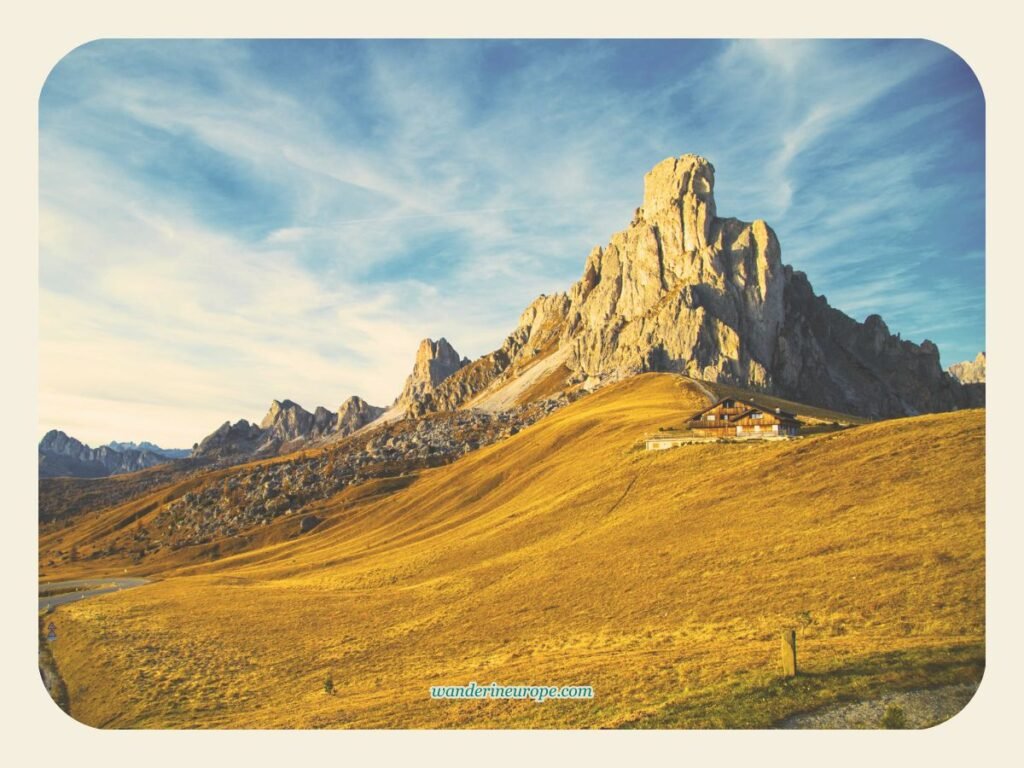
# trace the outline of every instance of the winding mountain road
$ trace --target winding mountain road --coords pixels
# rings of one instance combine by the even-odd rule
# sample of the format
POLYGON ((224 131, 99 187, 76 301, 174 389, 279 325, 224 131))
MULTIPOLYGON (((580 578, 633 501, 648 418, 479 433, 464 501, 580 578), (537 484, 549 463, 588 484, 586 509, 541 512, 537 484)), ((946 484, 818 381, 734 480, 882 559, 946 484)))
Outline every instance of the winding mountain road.
POLYGON ((117 578, 96 578, 44 583, 39 583, 39 610, 43 610, 90 597, 138 586, 149 583, 148 579, 137 577, 119 577, 117 578), (57 591, 58 594, 47 595, 43 593, 57 591))

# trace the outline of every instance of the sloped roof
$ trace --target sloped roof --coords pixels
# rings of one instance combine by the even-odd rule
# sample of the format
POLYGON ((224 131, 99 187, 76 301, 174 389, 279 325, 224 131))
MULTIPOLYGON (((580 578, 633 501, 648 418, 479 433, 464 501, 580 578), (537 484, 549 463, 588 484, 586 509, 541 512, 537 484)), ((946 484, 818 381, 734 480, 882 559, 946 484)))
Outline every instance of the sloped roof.
POLYGON ((753 399, 746 403, 736 397, 727 397, 721 399, 714 404, 690 417, 687 423, 698 422, 702 424, 710 423, 700 417, 727 401, 732 401, 746 406, 746 410, 734 415, 730 415, 728 419, 723 419, 723 422, 733 423, 747 417, 754 412, 768 413, 785 420, 789 420, 799 423, 796 415, 780 408, 768 408, 759 406, 753 399))

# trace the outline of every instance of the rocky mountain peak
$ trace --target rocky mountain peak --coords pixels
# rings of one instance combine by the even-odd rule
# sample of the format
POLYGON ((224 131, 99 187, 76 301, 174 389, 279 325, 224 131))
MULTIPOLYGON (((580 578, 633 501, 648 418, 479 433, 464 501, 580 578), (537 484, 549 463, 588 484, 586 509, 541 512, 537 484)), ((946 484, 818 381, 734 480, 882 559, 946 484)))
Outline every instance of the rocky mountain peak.
POLYGON ((333 414, 323 408, 319 420, 311 413, 295 402, 286 399, 282 401, 274 400, 260 425, 264 433, 265 440, 282 444, 301 438, 306 438, 333 428, 333 414))
POLYGON ((283 418, 288 418, 290 413, 292 418, 298 418, 300 413, 310 415, 302 407, 292 401, 287 399, 280 401, 276 399, 272 401, 267 413, 260 424, 261 429, 266 429, 278 422, 283 418))
POLYGON ((412 375, 422 382, 427 383, 432 387, 436 386, 456 370, 462 366, 462 360, 457 352, 443 336, 436 341, 426 338, 419 345, 412 375))
POLYGON ((402 392, 396 401, 396 405, 408 407, 430 395, 440 384, 461 368, 468 364, 468 360, 461 357, 448 341, 443 337, 435 341, 425 338, 418 347, 412 373, 408 377, 402 392))
POLYGON ((952 376, 962 384, 984 384, 986 380, 986 353, 981 350, 973 361, 964 361, 950 365, 947 370, 952 376))
POLYGON ((352 396, 339 407, 336 417, 337 421, 337 431, 344 436, 359 429, 378 418, 386 409, 371 405, 358 396, 352 396))
MULTIPOLYGON (((772 393, 800 402, 869 417, 885 417, 982 405, 984 385, 964 384, 940 367, 937 345, 924 339, 919 345, 894 335, 880 315, 869 315, 862 323, 829 306, 825 297, 816 295, 806 275, 783 264, 777 235, 765 221, 719 217, 714 197, 715 167, 703 156, 686 154, 661 161, 645 175, 642 204, 627 227, 588 254, 581 278, 566 291, 540 296, 525 309, 517 326, 498 349, 471 362, 460 356, 445 338, 423 340, 394 410, 416 417, 435 411, 455 410, 470 403, 479 408, 504 407, 526 393, 589 390, 624 377, 648 371, 667 371, 772 393)), ((259 428, 257 454, 282 450, 296 439, 322 436, 327 430, 347 435, 379 417, 383 411, 353 396, 334 413, 319 407, 313 415, 291 401, 274 401, 259 428)))
POLYGON ((581 384, 588 389, 643 371, 674 371, 705 380, 726 382, 769 392, 807 403, 872 417, 902 415, 976 405, 981 394, 967 390, 940 368, 938 348, 927 339, 918 345, 892 334, 882 318, 872 314, 862 324, 829 306, 824 297, 815 295, 806 275, 783 264, 777 235, 762 219, 749 222, 718 216, 714 198, 715 168, 704 157, 688 154, 658 162, 645 176, 643 202, 626 229, 612 235, 606 246, 594 248, 586 259, 582 277, 565 293, 542 297, 531 304, 503 346, 436 386, 426 410, 456 408, 486 392, 497 393, 527 367, 531 356, 548 355, 569 370, 566 386, 581 384))
POLYGON ((685 252, 692 252, 707 246, 711 235, 711 225, 717 216, 714 195, 714 166, 708 161, 699 155, 687 154, 676 158, 668 158, 660 162, 645 175, 643 205, 637 215, 646 222, 661 229, 674 230, 681 227, 681 249, 685 252))
POLYGON ((44 435, 39 444, 39 449, 43 451, 62 453, 67 453, 69 450, 76 451, 86 447, 78 441, 70 437, 60 430, 55 429, 51 429, 44 435))

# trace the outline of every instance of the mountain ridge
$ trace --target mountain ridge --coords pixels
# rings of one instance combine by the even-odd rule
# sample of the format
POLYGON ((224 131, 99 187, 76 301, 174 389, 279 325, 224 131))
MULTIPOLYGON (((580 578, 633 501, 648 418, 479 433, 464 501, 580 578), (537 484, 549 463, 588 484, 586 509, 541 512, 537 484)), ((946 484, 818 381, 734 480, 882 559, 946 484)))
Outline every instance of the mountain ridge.
POLYGON ((133 450, 146 451, 171 458, 186 458, 191 454, 191 449, 174 449, 164 448, 151 442, 145 440, 138 443, 131 441, 111 441, 105 445, 117 451, 124 451, 133 450))
POLYGON ((290 399, 273 400, 263 420, 256 426, 243 419, 233 424, 226 422, 196 445, 191 454, 194 458, 207 457, 236 460, 260 455, 269 456, 294 448, 297 444, 344 438, 381 419, 388 421, 421 415, 432 410, 432 395, 438 386, 456 371, 470 364, 468 358, 462 357, 443 336, 436 340, 425 338, 419 344, 411 373, 407 378, 402 391, 389 408, 371 405, 358 396, 351 396, 332 412, 320 405, 311 413, 290 399))
POLYGON ((130 448, 116 448, 107 444, 95 449, 57 429, 50 429, 38 443, 38 469, 40 477, 101 477, 132 472, 175 460, 166 454, 144 449, 130 448))
POLYGON ((870 314, 861 323, 829 305, 826 297, 815 294, 807 274, 783 263, 779 238, 764 220, 745 221, 719 216, 714 195, 715 168, 704 156, 686 154, 661 161, 644 176, 643 197, 628 226, 588 253, 580 279, 563 292, 540 295, 523 310, 516 327, 497 349, 472 361, 459 355, 445 337, 421 340, 410 375, 391 407, 357 406, 358 417, 344 419, 322 407, 311 413, 289 400, 274 401, 260 426, 227 422, 196 446, 193 455, 266 455, 399 419, 467 408, 497 411, 533 398, 593 390, 641 372, 675 372, 706 381, 733 385, 875 420, 984 405, 984 384, 963 381, 940 367, 938 346, 926 339, 918 345, 892 333, 879 314, 870 314))
POLYGON ((982 405, 982 391, 965 388, 939 366, 939 349, 928 339, 918 345, 892 334, 880 316, 872 313, 861 323, 830 306, 825 297, 816 295, 806 274, 782 263, 779 239, 763 219, 750 222, 718 217, 714 194, 714 166, 704 158, 693 154, 664 160, 645 175, 643 206, 637 209, 628 228, 613 235, 607 246, 594 248, 586 259, 582 277, 566 291, 537 297, 524 311, 517 326, 500 348, 462 368, 437 387, 427 409, 460 408, 486 389, 515 378, 517 369, 537 354, 563 354, 569 383, 592 389, 637 373, 657 371, 682 373, 700 379, 742 386, 875 419, 982 405))
POLYGON ((371 405, 358 396, 351 396, 333 412, 320 405, 312 413, 290 399, 272 401, 264 418, 258 425, 243 419, 233 423, 227 421, 196 444, 191 453, 192 458, 241 459, 256 456, 271 456, 305 442, 349 435, 384 414, 385 408, 371 405))

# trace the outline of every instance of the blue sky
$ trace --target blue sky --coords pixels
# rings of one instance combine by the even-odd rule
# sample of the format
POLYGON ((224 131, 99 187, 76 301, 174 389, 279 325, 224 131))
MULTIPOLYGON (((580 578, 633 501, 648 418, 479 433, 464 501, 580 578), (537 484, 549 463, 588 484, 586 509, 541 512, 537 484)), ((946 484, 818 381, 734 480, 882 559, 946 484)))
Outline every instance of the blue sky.
POLYGON ((642 175, 664 157, 695 151, 714 162, 719 215, 767 221, 779 235, 784 261, 807 273, 818 293, 858 320, 877 312, 906 339, 936 341, 946 366, 984 349, 984 101, 970 68, 946 48, 926 41, 364 41, 245 41, 99 40, 74 50, 55 66, 40 97, 40 428, 57 427, 93 444, 124 438, 188 447, 228 418, 260 419, 272 397, 335 408, 352 393, 388 405, 400 389, 420 338, 446 336, 461 353, 474 358, 497 347, 534 296, 565 289, 580 276, 587 252, 626 226, 642 197, 642 175))

